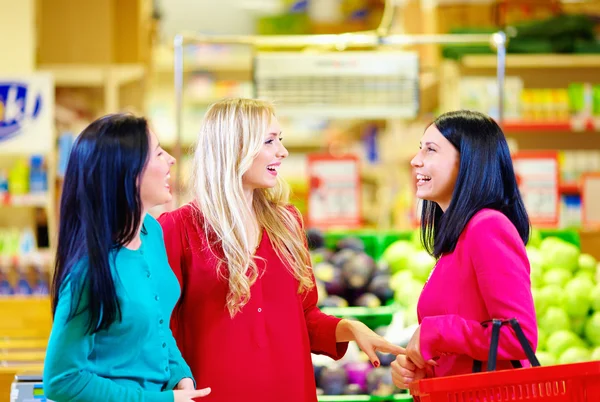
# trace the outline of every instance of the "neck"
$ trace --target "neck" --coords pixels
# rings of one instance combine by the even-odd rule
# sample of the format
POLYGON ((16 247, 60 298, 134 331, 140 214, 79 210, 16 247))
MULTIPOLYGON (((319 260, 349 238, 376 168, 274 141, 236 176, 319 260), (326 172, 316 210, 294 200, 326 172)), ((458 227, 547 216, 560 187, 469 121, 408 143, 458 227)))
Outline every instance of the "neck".
POLYGON ((244 192, 244 196, 246 200, 248 206, 251 211, 253 208, 253 198, 254 190, 252 189, 246 189, 245 187, 244 192))
POLYGON ((134 238, 129 243, 125 245, 125 247, 132 250, 136 250, 140 248, 141 244, 141 229, 143 224, 144 218, 146 215, 147 211, 145 209, 142 213, 140 220, 140 224, 137 229, 134 238))

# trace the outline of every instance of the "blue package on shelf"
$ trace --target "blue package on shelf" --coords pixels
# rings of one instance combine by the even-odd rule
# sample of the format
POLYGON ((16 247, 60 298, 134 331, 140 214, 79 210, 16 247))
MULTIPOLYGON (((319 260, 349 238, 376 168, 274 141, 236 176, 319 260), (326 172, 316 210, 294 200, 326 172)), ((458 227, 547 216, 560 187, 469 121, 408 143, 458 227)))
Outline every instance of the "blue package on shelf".
POLYGON ((39 155, 32 156, 30 161, 29 182, 29 189, 31 193, 42 193, 48 191, 47 173, 43 156, 39 155))
POLYGON ((70 132, 65 132, 59 137, 58 142, 58 158, 57 175, 60 177, 64 177, 66 170, 70 154, 75 138, 74 134, 70 132))

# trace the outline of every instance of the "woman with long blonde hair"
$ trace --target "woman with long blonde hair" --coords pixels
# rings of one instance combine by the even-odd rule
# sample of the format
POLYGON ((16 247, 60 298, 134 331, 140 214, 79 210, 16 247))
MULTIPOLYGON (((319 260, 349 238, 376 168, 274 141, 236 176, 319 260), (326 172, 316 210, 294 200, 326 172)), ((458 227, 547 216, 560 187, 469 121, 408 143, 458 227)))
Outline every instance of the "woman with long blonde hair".
POLYGON ((160 217, 170 264, 180 281, 182 296, 173 316, 172 329, 182 353, 200 386, 210 384, 212 392, 206 401, 284 402, 313 402, 317 400, 311 353, 324 354, 338 360, 345 354, 348 341, 356 341, 375 366, 380 365, 375 351, 398 354, 404 353, 404 349, 389 343, 361 323, 336 318, 322 313, 317 306, 317 294, 300 213, 289 204, 287 187, 277 172, 288 152, 282 143, 281 130, 272 105, 263 101, 247 99, 228 99, 212 105, 207 112, 199 134, 195 153, 193 179, 195 198, 193 202, 160 217))

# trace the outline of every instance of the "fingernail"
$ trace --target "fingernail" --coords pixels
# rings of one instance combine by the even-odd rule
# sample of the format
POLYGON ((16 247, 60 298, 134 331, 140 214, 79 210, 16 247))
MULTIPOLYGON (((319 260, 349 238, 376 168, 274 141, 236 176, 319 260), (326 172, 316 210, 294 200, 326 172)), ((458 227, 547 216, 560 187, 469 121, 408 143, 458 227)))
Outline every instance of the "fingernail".
POLYGON ((373 362, 373 366, 376 368, 378 368, 380 363, 378 361, 374 361, 376 362, 373 362))

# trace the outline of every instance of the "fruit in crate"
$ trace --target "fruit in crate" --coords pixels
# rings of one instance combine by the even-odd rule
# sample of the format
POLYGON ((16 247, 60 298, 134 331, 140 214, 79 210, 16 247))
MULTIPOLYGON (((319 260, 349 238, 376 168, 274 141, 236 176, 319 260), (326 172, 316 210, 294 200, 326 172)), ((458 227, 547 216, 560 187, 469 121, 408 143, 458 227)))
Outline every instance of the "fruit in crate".
POLYGON ((341 269, 329 262, 322 262, 317 264, 313 268, 315 277, 324 287, 326 294, 329 295, 343 296, 346 290, 345 283, 341 269))
POLYGON ((324 235, 320 230, 312 228, 308 228, 306 232, 307 243, 310 250, 322 249, 325 245, 324 235))
POLYGON ((346 249, 351 250, 358 252, 365 252, 365 247, 364 242, 360 239, 356 237, 344 237, 337 242, 336 249, 338 251, 346 249))
POLYGON ((388 246, 382 255, 382 259, 389 264, 392 274, 409 269, 409 261, 412 254, 416 252, 416 248, 411 242, 403 240, 398 240, 388 246))
POLYGON ((392 395, 397 390, 392 380, 391 369, 390 367, 379 367, 372 370, 368 373, 367 380, 367 390, 368 394, 376 396, 383 396, 392 395))
POLYGON ((539 242, 539 248, 530 243, 527 247, 531 268, 532 291, 539 328, 538 357, 543 365, 572 363, 592 360, 599 352, 594 355, 596 348, 600 346, 600 286, 597 281, 598 264, 593 256, 580 252, 578 247, 557 237, 547 237, 539 242))
POLYGON ((308 243, 315 245, 310 249, 313 270, 319 291, 319 307, 337 307, 356 306, 376 308, 393 301, 394 293, 390 286, 389 265, 384 261, 376 261, 373 256, 367 254, 364 242, 358 237, 353 236, 343 237, 336 241, 327 249, 322 246, 327 243, 326 235, 315 229, 308 229, 307 234, 308 243))
POLYGON ((325 367, 321 370, 318 385, 318 387, 322 389, 325 395, 342 395, 344 392, 348 384, 348 375, 345 370, 341 367, 331 366, 333 367, 325 367))
POLYGON ((347 260, 345 260, 342 266, 342 270, 345 282, 348 289, 359 290, 365 290, 370 283, 376 270, 376 264, 373 258, 362 252, 354 252, 354 254, 349 256, 347 260))

